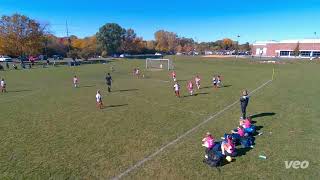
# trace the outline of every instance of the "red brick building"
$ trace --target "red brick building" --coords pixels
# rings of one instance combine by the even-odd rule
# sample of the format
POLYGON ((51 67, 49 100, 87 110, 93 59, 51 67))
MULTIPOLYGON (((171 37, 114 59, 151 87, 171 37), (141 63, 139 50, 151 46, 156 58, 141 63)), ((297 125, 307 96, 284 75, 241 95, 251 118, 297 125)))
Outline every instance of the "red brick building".
POLYGON ((272 41, 258 41, 252 44, 252 55, 256 56, 271 57, 295 57, 294 55, 294 51, 298 45, 300 53, 298 57, 307 58, 316 57, 320 57, 320 39, 305 39, 301 40, 294 40, 272 41))

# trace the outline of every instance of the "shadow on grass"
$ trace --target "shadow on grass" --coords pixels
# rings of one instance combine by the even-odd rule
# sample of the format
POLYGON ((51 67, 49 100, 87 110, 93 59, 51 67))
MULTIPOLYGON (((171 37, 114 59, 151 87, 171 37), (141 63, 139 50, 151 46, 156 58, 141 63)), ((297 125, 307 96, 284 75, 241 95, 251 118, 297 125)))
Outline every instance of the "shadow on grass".
POLYGON ((183 98, 195 96, 202 95, 210 94, 208 93, 204 92, 206 93, 197 93, 193 95, 186 95, 182 96, 183 98))
POLYGON ((95 87, 95 85, 87 85, 83 86, 80 86, 80 88, 84 88, 95 87))
POLYGON ((220 88, 230 87, 233 85, 224 85, 220 88))
POLYGON ((114 105, 104 106, 104 108, 108 108, 117 107, 128 106, 128 104, 121 104, 117 105, 114 105))
MULTIPOLYGON (((221 88, 225 88, 233 86, 231 85, 224 85, 220 87, 218 87, 218 89, 221 88)), ((201 88, 200 89, 216 88, 213 86, 206 86, 201 88)))
POLYGON ((277 113, 271 112, 264 112, 266 113, 261 113, 255 114, 251 116, 250 115, 251 119, 262 117, 268 116, 272 116, 276 114, 277 113))
POLYGON ((204 86, 206 87, 202 87, 199 89, 204 89, 213 88, 213 86, 204 86))
POLYGON ((247 155, 245 154, 253 148, 249 147, 243 147, 241 148, 237 148, 237 157, 239 157, 245 155, 247 155))
POLYGON ((125 89, 121 90, 116 90, 112 92, 125 92, 134 91, 138 91, 140 89, 125 89))
POLYGON ((31 91, 33 90, 29 90, 25 89, 26 90, 19 90, 7 91, 10 92, 26 92, 31 91))

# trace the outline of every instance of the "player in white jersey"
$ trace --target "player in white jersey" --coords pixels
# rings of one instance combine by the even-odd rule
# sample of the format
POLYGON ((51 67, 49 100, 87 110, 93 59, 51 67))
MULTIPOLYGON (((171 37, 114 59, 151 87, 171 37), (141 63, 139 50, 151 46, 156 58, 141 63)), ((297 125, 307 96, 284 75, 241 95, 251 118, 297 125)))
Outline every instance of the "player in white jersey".
POLYGON ((98 89, 96 96, 96 100, 97 108, 102 109, 103 107, 102 97, 99 90, 98 89))
POLYGON ((0 82, 1 90, 2 93, 8 92, 6 90, 6 83, 3 77, 0 82))
POLYGON ((73 79, 73 83, 75 88, 76 88, 80 85, 78 85, 79 81, 76 75, 75 77, 74 75, 73 79))
POLYGON ((175 95, 178 97, 180 97, 180 84, 179 86, 178 82, 175 82, 174 86, 172 87, 174 87, 175 95))
POLYGON ((195 81, 198 91, 200 88, 200 82, 201 80, 199 76, 198 75, 195 77, 195 81))

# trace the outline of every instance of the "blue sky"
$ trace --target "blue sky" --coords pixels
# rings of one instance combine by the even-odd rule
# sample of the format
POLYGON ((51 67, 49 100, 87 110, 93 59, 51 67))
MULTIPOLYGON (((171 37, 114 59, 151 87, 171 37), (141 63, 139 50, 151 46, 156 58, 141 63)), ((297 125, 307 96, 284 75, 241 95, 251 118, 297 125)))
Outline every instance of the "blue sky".
POLYGON ((79 0, 75 1, 61 0, 48 1, 44 0, 0 0, 0 15, 10 15, 17 12, 38 20, 41 22, 49 22, 52 33, 58 36, 66 36, 65 22, 68 21, 70 33, 80 37, 89 36, 95 34, 102 25, 109 22, 114 22, 119 24, 125 28, 133 28, 137 34, 145 39, 149 40, 154 38, 154 32, 160 29, 176 32, 180 36, 194 38, 199 41, 212 41, 228 37, 236 40, 237 35, 240 34, 239 42, 252 42, 256 40, 272 40, 314 38, 314 32, 320 35, 320 0, 248 0, 182 0, 178 1, 174 0, 123 0, 119 1, 113 0, 79 0))

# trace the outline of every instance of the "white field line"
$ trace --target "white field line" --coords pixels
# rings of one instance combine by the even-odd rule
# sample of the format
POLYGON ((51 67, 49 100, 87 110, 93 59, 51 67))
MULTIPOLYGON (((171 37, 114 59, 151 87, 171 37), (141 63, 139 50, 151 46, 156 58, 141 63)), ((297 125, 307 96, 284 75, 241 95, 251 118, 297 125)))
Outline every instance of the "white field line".
MULTIPOLYGON (((135 164, 116 176, 111 179, 116 180, 120 179, 141 166, 146 162, 150 160, 154 157, 156 156, 169 147, 176 144, 180 140, 196 130, 200 127, 208 122, 218 116, 224 112, 228 110, 239 102, 239 100, 236 100, 236 101, 229 105, 224 108, 218 112, 212 115, 191 129, 187 131, 183 134, 178 137, 172 141, 166 144, 161 147, 156 151, 148 156, 139 161, 135 164)), ((271 82, 272 82, 272 80, 268 80, 268 81, 264 83, 255 89, 251 91, 250 95, 254 94, 257 91, 265 86, 271 82)))

